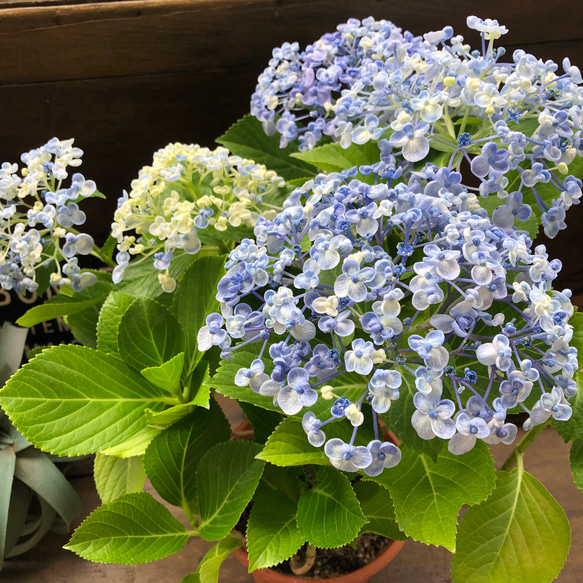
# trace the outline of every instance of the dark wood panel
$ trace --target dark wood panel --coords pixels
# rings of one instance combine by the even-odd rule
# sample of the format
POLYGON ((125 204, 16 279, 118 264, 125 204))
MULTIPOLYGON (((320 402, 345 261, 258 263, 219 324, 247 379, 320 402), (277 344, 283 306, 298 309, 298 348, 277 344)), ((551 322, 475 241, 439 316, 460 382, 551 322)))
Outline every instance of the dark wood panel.
POLYGON ((0 45, 3 57, 0 63, 0 79, 6 83, 74 79, 131 75, 159 72, 229 68, 265 62, 273 47, 287 40, 297 40, 304 46, 349 17, 364 17, 370 15, 392 19, 396 24, 419 34, 451 24, 471 42, 477 43, 477 34, 465 27, 465 15, 477 12, 483 16, 498 17, 510 30, 503 44, 535 47, 543 43, 583 39, 581 10, 573 10, 571 1, 534 2, 529 5, 527 19, 522 7, 503 0, 491 0, 487 10, 476 8, 474 1, 466 0, 444 3, 422 0, 399 3, 389 0, 310 0, 170 0, 142 2, 133 1, 0 10, 0 45))

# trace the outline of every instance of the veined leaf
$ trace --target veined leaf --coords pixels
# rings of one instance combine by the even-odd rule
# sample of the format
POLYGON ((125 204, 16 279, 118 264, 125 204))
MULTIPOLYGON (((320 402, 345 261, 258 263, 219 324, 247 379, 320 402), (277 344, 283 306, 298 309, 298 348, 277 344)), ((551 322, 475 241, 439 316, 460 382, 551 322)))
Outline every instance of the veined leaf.
POLYGON ((115 354, 119 353, 118 343, 119 325, 124 314, 136 298, 130 295, 120 292, 114 291, 109 294, 101 309, 97 327, 97 346, 100 351, 115 354))
POLYGON ((0 404, 11 418, 16 426, 32 443, 45 450, 58 455, 82 455, 96 452, 121 443, 133 436, 146 426, 145 408, 161 411, 165 405, 163 392, 149 383, 118 358, 85 347, 69 345, 60 345, 46 349, 16 373, 0 393, 0 404))
POLYGON ((583 440, 577 440, 572 443, 570 454, 570 465, 575 485, 583 492, 583 440))
POLYGON ((160 412, 155 412, 148 409, 145 410, 145 414, 149 425, 161 429, 165 429, 171 425, 179 421, 194 411, 196 407, 196 404, 184 403, 173 406, 160 412))
MULTIPOLYGON (((571 417, 566 421, 557 421, 553 419, 550 421, 566 444, 571 441, 583 439, 583 372, 577 371, 574 376, 574 379, 577 384, 578 390, 574 397, 568 399, 573 411, 571 417)), ((583 356, 583 351, 579 353, 583 356)))
POLYGON ((184 364, 184 352, 181 352, 166 362, 158 366, 142 369, 140 372, 147 380, 156 386, 165 390, 171 394, 175 394, 180 388, 180 380, 184 364))
MULTIPOLYGON (((121 443, 100 451, 106 455, 124 458, 142 456, 153 439, 161 432, 161 428, 147 425, 121 443)), ((151 410, 146 408, 143 413, 151 410)))
POLYGON ((314 486, 302 494, 299 501, 297 512, 297 524, 302 537, 308 540, 311 544, 323 548, 335 548, 348 543, 355 539, 366 521, 357 498, 345 474, 333 468, 318 468, 314 486))
POLYGON ((199 463, 196 473, 196 488, 198 492, 201 516, 200 535, 206 540, 217 540, 227 535, 235 525, 253 495, 261 477, 265 461, 254 459, 261 449, 260 445, 242 440, 236 440, 217 445, 209 450, 199 463))
POLYGON ((393 540, 406 540, 408 537, 400 530, 396 521, 394 507, 388 491, 384 488, 374 482, 362 480, 353 485, 354 490, 360 503, 362 511, 368 523, 362 527, 361 532, 370 532, 382 535, 393 540))
POLYGON ((94 477, 97 491, 103 504, 107 504, 127 494, 141 492, 145 482, 145 474, 141 456, 137 456, 126 458, 121 458, 97 453, 94 465, 94 477))
POLYGON ((217 291, 218 282, 224 273, 224 257, 209 256, 196 259, 188 268, 173 295, 171 310, 177 321, 181 323, 185 333, 185 371, 186 375, 190 374, 200 359, 201 354, 198 350, 197 337, 199 329, 205 325, 207 316, 218 309, 218 302, 215 298, 217 291))
POLYGON ((436 462, 405 446, 401 445, 402 459, 398 466, 384 470, 381 475, 372 479, 389 490, 394 504, 396 518, 400 528, 409 536, 423 543, 443 546, 454 552, 456 547, 455 539, 458 513, 464 504, 474 505, 485 499, 493 489, 495 480, 494 462, 487 446, 479 441, 470 452, 457 456, 447 451, 439 455, 436 462))
POLYGON ((502 581, 513 583, 549 583, 557 577, 565 561, 570 545, 570 527, 564 511, 548 491, 531 475, 519 468, 509 472, 499 472, 495 489, 486 501, 469 509, 462 517, 458 528, 457 549, 452 562, 452 572, 454 583, 498 583, 502 581))
POLYGON ((196 470, 200 461, 210 448, 222 441, 227 441, 230 436, 230 426, 219 406, 213 401, 210 411, 198 408, 191 414, 162 432, 149 446, 144 457, 144 465, 147 474, 157 492, 168 502, 179 507, 193 502, 197 498, 196 481, 196 470))
POLYGON ((129 365, 138 370, 162 365, 184 350, 184 335, 181 326, 171 313, 155 300, 148 298, 139 298, 127 309, 120 322, 118 342, 120 354, 129 365))
POLYGON ((297 145, 293 143, 282 149, 279 146, 280 136, 267 136, 263 130, 261 122, 251 115, 247 115, 231 126, 225 134, 216 140, 220 144, 228 149, 234 154, 242 157, 251 159, 258 163, 263 164, 270 170, 275 171, 280 176, 287 180, 315 175, 315 171, 308 165, 289 156, 297 150, 297 145))
POLYGON ((97 509, 79 526, 65 548, 74 552, 83 558, 102 563, 137 564, 161 559, 181 550, 187 542, 189 535, 185 527, 159 502, 147 493, 136 493, 127 495, 97 509))
POLYGON ((271 567, 291 557, 307 539, 301 536, 296 522, 297 502, 292 501, 283 491, 277 491, 267 487, 260 486, 260 490, 251 511, 248 523, 246 536, 249 555, 249 570, 271 567))
POLYGON ((228 536, 221 540, 207 552, 199 564, 195 572, 185 577, 181 583, 218 583, 219 569, 224 560, 234 551, 242 545, 242 540, 233 536, 228 536))

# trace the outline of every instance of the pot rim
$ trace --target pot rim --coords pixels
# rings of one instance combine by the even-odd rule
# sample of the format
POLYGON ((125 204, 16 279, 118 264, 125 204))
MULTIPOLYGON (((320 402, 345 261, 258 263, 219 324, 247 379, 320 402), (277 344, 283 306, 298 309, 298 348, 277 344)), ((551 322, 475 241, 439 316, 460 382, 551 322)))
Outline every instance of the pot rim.
MULTIPOLYGON (((366 565, 356 570, 346 574, 335 577, 323 579, 301 577, 280 573, 270 568, 262 569, 257 569, 250 574, 252 575, 256 573, 262 575, 267 581, 267 578, 274 583, 306 583, 306 581, 322 581, 328 583, 348 583, 356 581, 367 581, 369 577, 381 571, 400 551, 407 540, 401 541, 390 540, 389 544, 382 551, 375 559, 366 565)), ((248 559, 248 553, 241 547, 234 551, 234 555, 247 569, 249 564, 248 559)))

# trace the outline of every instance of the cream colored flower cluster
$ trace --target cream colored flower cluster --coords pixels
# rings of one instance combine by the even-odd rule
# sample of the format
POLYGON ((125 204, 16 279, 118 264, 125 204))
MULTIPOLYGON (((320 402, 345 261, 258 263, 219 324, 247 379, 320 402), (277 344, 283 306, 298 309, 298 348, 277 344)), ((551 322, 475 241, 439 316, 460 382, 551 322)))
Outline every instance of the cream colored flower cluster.
POLYGON ((118 242, 117 266, 113 274, 114 283, 121 281, 131 255, 142 255, 142 260, 153 256, 154 267, 161 272, 158 277, 164 290, 171 293, 176 283, 169 273, 170 262, 178 249, 193 255, 201 249, 200 230, 207 230, 205 240, 224 240, 226 229, 240 227, 254 227, 259 215, 274 216, 280 207, 267 204, 264 199, 267 195, 276 194, 285 183, 284 179, 254 161, 231 155, 226 148, 220 147, 213 150, 197 145, 171 144, 155 153, 152 165, 144 167, 132 184, 131 192, 120 198, 112 227, 112 233, 118 242))

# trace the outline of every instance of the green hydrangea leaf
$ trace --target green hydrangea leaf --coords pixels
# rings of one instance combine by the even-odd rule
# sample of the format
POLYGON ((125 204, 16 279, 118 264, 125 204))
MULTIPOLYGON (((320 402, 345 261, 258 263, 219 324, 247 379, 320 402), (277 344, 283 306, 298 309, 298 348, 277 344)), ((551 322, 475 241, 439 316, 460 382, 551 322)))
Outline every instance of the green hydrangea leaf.
POLYGON ((144 458, 144 466, 149 479, 156 490, 167 502, 179 507, 193 502, 197 496, 195 477, 199 462, 209 449, 218 443, 230 439, 230 425, 218 405, 214 401, 209 411, 198 408, 189 415, 165 430, 153 440, 146 451, 144 458))
POLYGON ((120 323, 118 342, 120 354, 128 365, 138 370, 163 365, 185 349, 184 335, 181 326, 171 312, 154 300, 149 298, 138 298, 125 312, 120 323))
POLYGON ((30 327, 55 318, 74 314, 103 303, 111 290, 112 284, 99 281, 93 285, 85 288, 71 297, 61 294, 55 295, 43 303, 30 309, 15 322, 22 327, 30 327))
POLYGON ((572 443, 570 453, 570 465, 575 485, 583 492, 583 440, 577 440, 572 443))
MULTIPOLYGON (((121 443, 111 447, 103 449, 102 452, 106 455, 124 458, 142 456, 151 442, 162 430, 158 427, 147 425, 134 434, 126 440, 121 443)), ((147 407, 144 412, 151 411, 147 407)))
POLYGON ((297 503, 290 499, 285 492, 274 490, 268 487, 261 486, 250 514, 246 533, 249 556, 249 570, 268 568, 290 558, 300 547, 307 540, 302 537, 296 523, 297 503))
POLYGON ((149 382, 163 389, 172 394, 180 390, 180 381, 184 364, 184 352, 180 352, 166 362, 158 366, 142 369, 140 372, 149 382))
POLYGON ((245 440, 235 440, 219 444, 208 450, 198 465, 196 473, 196 489, 198 493, 201 517, 200 536, 206 540, 218 540, 227 535, 236 524, 254 493, 262 474, 265 462, 255 458, 261 449, 260 445, 245 440))
POLYGON ((286 180, 316 175, 313 169, 307 164, 293 158, 289 155, 297 151, 298 147, 294 142, 283 149, 279 147, 280 139, 279 135, 267 136, 263 130, 261 122, 251 115, 247 115, 231 126, 225 134, 216 140, 220 144, 230 150, 232 154, 253 160, 258 163, 263 164, 270 170, 274 171, 286 180))
POLYGON ((334 548, 347 544, 356 538, 366 522, 358 500, 345 473, 333 468, 322 467, 317 469, 314 486, 300 496, 297 512, 297 523, 301 536, 317 547, 326 548, 334 548))
POLYGON ((124 314, 136 298, 130 295, 120 292, 112 291, 107 298, 102 306, 97 326, 97 348, 101 351, 116 355, 119 351, 118 344, 119 325, 124 314))
MULTIPOLYGON (((583 439, 583 372, 577 371, 573 377, 577 385, 578 390, 574 397, 568 399, 573 411, 571 417, 566 421, 559 421, 552 419, 551 423, 566 444, 571 441, 583 439)), ((583 352, 578 353, 583 355, 583 352)))
POLYGON ((136 493, 127 495, 97 509, 76 529, 70 541, 65 548, 74 552, 81 557, 92 561, 105 563, 136 564, 158 560, 176 553, 184 547, 189 537, 187 530, 163 505, 147 493, 136 493))
POLYGON ((94 477, 97 491, 103 504, 107 504, 127 494, 141 492, 143 489, 146 475, 144 470, 141 456, 137 456, 126 458, 121 458, 98 453, 96 456, 94 466, 94 477))
POLYGON ((149 425, 155 428, 164 429, 179 421, 194 411, 197 405, 191 403, 185 404, 187 403, 173 406, 160 412, 155 412, 148 409, 145 410, 145 415, 149 425))
POLYGON ((486 501, 469 509, 462 517, 458 528, 457 549, 452 562, 453 583, 498 583, 502 581, 510 583, 549 583, 557 577, 565 561, 570 545, 570 527, 564 511, 548 491, 531 475, 518 468, 510 472, 499 472, 495 489, 486 501))
POLYGON ((400 528, 409 536, 423 543, 443 546, 454 552, 456 547, 455 539, 458 514, 463 504, 474 505, 485 499, 493 489, 495 481, 494 463, 487 446, 479 441, 470 452, 462 455, 454 455, 446 450, 439 455, 436 462, 408 447, 401 445, 402 457, 400 464, 393 468, 385 469, 382 474, 372 479, 387 488, 390 492, 394 505, 396 518, 400 528))
POLYGON ((241 408, 252 427, 255 441, 264 444, 275 429, 283 419, 284 415, 275 411, 270 411, 244 402, 240 402, 241 408))
POLYGON ((208 256, 197 258, 186 270, 173 295, 171 311, 174 316, 182 325, 185 332, 185 369, 188 376, 202 356, 198 349, 197 336, 199 329, 205 325, 207 316, 218 309, 218 302, 215 298, 217 291, 218 282, 224 274, 225 257, 208 256))
POLYGON ((388 491, 381 486, 373 482, 362 480, 353 485, 354 490, 360 503, 362 511, 367 521, 363 527, 361 532, 370 532, 378 534, 394 540, 406 540, 408 537, 400 530, 396 521, 394 507, 388 491))
POLYGON ((401 373, 402 379, 402 383, 400 389, 400 397, 391 404, 389 411, 381 416, 389 429, 395 434, 397 438, 408 446, 415 449, 419 453, 425 454, 435 461, 438 455, 442 451, 445 441, 437 437, 431 440, 425 440, 419 437, 418 433, 411 424, 411 419, 416 409, 413 400, 414 396, 417 392, 413 375, 403 370, 401 373))
POLYGON ((195 572, 186 576, 181 583, 218 583, 219 569, 225 559, 234 551, 242 545, 242 540, 233 536, 228 536, 221 540, 207 552, 199 564, 195 572))
POLYGON ((0 403, 20 431, 25 434, 28 440, 42 449, 58 455, 83 455, 96 452, 120 444, 144 429, 147 423, 144 413, 146 407, 158 412, 164 408, 166 397, 160 389, 150 384, 118 358, 86 347, 67 345, 60 345, 46 349, 16 373, 0 393, 0 403))

